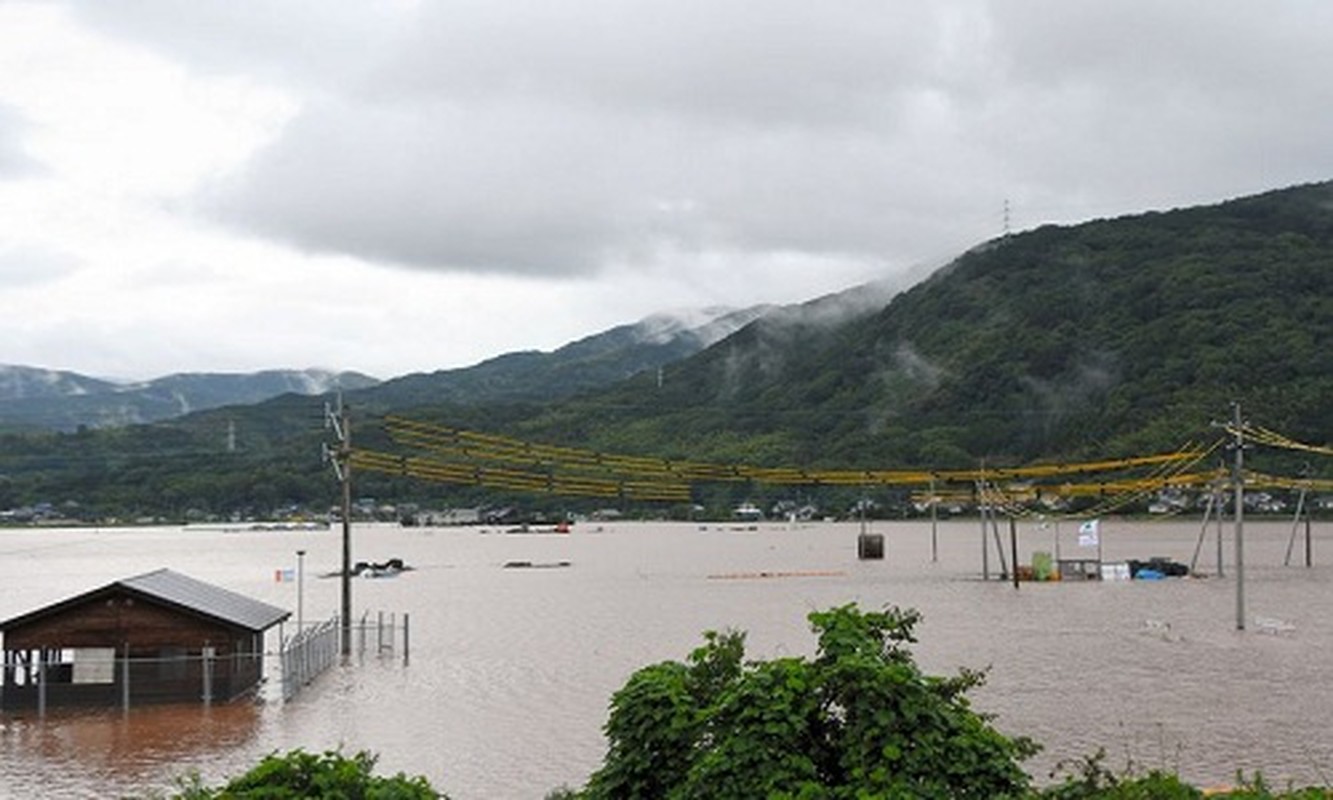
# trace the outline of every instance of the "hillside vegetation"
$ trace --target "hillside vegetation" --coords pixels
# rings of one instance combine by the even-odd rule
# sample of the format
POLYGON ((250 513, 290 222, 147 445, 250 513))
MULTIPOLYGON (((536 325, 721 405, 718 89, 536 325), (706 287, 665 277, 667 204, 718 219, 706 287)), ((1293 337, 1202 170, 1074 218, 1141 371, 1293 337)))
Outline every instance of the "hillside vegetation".
MULTIPOLYGON (((846 295, 770 312, 690 357, 560 401, 444 405, 429 390, 365 395, 365 411, 397 413, 449 425, 613 452, 778 466, 857 468, 950 467, 1134 455, 1174 449, 1188 441, 1218 438, 1210 422, 1226 417, 1230 401, 1240 402, 1251 420, 1304 441, 1328 443, 1333 423, 1333 265, 1333 184, 1322 182, 1203 207, 1033 230, 979 245, 875 312, 837 313, 846 295)), ((31 502, 72 500, 132 512, 180 514, 190 507, 216 513, 288 502, 319 506, 334 500, 334 483, 319 461, 321 399, 286 397, 269 403, 193 415, 165 424, 113 432, 7 437, 0 444, 0 509, 31 502), (223 452, 226 426, 234 419, 240 432, 238 452, 223 452)), ((357 490, 381 498, 443 498, 475 503, 481 493, 366 475, 357 490)), ((371 415, 357 418, 358 444, 389 447, 371 415)))
POLYGON ((645 378, 552 410, 523 426, 526 434, 644 452, 680 452, 703 458, 759 458, 763 464, 969 466, 984 458, 1010 463, 1042 458, 1121 455, 1175 448, 1190 438, 1210 436, 1209 422, 1226 416, 1229 402, 1240 401, 1252 416, 1296 437, 1324 442, 1333 426, 1333 353, 1322 344, 1333 339, 1333 186, 1325 182, 1206 207, 1034 230, 981 245, 897 298, 879 314, 830 329, 768 316, 696 357, 668 368, 662 390, 654 392, 645 378))

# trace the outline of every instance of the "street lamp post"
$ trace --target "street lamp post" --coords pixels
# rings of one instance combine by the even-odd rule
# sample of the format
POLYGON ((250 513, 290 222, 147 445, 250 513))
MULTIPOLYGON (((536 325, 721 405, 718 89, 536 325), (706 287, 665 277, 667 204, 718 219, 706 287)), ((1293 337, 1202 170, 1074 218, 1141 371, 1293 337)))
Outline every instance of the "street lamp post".
POLYGON ((306 552, 304 549, 295 551, 298 559, 297 572, 298 592, 297 605, 297 620, 298 636, 303 630, 303 563, 306 552))

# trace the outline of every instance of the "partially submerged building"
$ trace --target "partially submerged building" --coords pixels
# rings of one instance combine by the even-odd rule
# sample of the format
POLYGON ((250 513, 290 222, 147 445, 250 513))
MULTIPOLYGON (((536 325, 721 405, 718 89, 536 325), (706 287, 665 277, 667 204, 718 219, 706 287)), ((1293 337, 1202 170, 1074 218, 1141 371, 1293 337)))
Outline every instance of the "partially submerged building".
POLYGON ((115 582, 0 623, 4 657, 0 665, 0 709, 44 708, 48 705, 125 705, 146 703, 227 701, 255 692, 263 677, 264 632, 291 616, 284 610, 164 568, 115 582))

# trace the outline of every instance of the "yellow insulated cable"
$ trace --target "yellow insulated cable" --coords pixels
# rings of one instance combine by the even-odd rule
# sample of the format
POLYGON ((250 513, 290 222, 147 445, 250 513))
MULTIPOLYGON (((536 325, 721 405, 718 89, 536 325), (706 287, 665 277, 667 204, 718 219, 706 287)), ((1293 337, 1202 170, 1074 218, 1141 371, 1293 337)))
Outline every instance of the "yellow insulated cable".
MULTIPOLYGON (((1076 463, 1051 464, 981 470, 810 470, 706 463, 637 456, 615 455, 577 448, 532 443, 508 437, 444 427, 390 415, 384 424, 396 442, 475 462, 489 471, 517 467, 540 467, 549 472, 561 474, 591 471, 619 481, 630 477, 687 482, 712 481, 751 481, 781 485, 822 485, 845 486, 904 485, 1026 478, 1035 479, 1086 473, 1117 471, 1154 465, 1164 472, 1198 460, 1214 448, 1201 451, 1188 446, 1174 453, 1076 463)), ((511 478, 529 484, 553 478, 524 470, 511 478)))
POLYGON ((557 475, 552 473, 441 462, 415 457, 410 458, 366 450, 358 450, 353 453, 352 464, 360 468, 444 482, 508 489, 578 495, 615 496, 622 494, 634 497, 680 500, 689 500, 689 487, 682 483, 640 481, 628 483, 612 479, 557 475))

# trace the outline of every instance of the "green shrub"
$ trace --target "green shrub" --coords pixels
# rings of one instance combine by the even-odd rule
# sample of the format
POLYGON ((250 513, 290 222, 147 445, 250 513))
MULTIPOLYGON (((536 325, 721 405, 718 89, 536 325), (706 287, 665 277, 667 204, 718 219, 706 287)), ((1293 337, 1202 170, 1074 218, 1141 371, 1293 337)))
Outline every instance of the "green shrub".
POLYGON ((1024 797, 1029 781, 1019 762, 1037 750, 1028 739, 1004 737, 970 707, 964 693, 981 683, 981 674, 969 671, 951 679, 927 676, 917 667, 908 650, 919 615, 913 611, 863 612, 851 605, 808 615, 819 642, 816 657, 744 663, 744 634, 710 632, 685 663, 666 662, 639 669, 613 697, 607 726, 608 754, 580 796, 588 800, 623 798, 803 798, 978 798, 1024 797))
POLYGON ((408 777, 401 773, 391 777, 374 776, 375 756, 361 751, 349 757, 335 751, 313 754, 297 749, 283 755, 271 754, 249 771, 219 788, 203 787, 195 775, 185 781, 176 800, 295 800, 307 798, 326 798, 340 800, 433 800, 444 796, 432 788, 424 777, 408 777))
POLYGON ((1226 800, 1333 800, 1333 789, 1314 787, 1299 788, 1289 787, 1287 791, 1278 793, 1273 791, 1259 772, 1248 780, 1238 772, 1236 788, 1228 792, 1212 796, 1226 800))
POLYGON ((1203 792, 1182 782, 1176 775, 1155 770, 1143 775, 1132 775, 1132 768, 1126 768, 1126 775, 1117 775, 1104 767, 1105 751, 1100 749, 1095 755, 1075 761, 1076 771, 1068 773, 1062 783, 1041 790, 1037 795, 1042 800, 1190 800, 1203 797, 1203 792))

